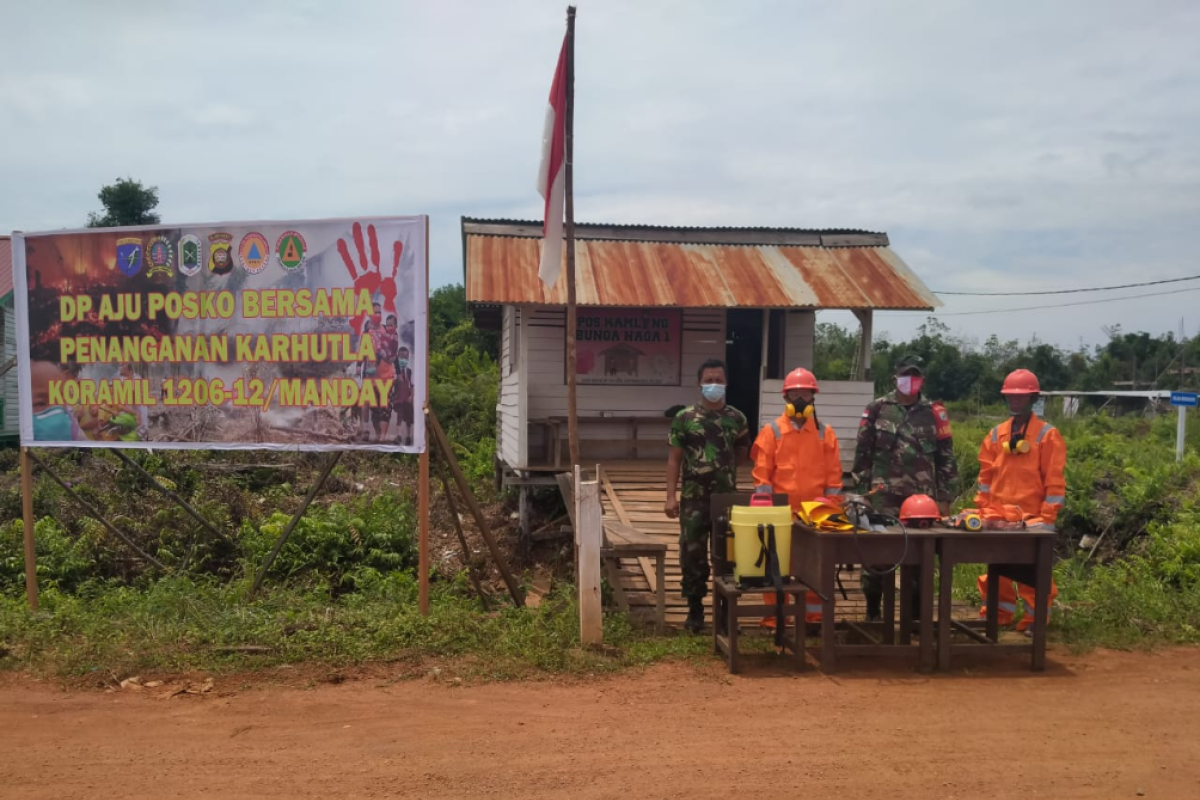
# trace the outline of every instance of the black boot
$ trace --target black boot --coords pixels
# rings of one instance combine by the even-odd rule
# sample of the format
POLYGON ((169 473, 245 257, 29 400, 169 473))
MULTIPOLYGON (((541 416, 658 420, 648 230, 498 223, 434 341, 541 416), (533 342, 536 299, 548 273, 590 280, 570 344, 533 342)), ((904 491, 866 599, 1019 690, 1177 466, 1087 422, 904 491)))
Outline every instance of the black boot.
POLYGON ((865 595, 866 600, 867 616, 867 620, 871 622, 879 621, 882 619, 881 610, 882 593, 871 593, 865 595))
POLYGON ((684 624, 684 629, 692 633, 700 633, 704 625, 704 609, 702 598, 688 598, 689 610, 688 616, 684 624))

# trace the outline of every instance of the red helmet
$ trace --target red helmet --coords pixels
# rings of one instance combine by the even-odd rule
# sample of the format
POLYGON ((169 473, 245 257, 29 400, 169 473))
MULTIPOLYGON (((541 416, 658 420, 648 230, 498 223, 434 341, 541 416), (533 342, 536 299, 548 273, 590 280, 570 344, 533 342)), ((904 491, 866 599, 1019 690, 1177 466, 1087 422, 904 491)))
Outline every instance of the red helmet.
POLYGON ((1001 393, 1005 395, 1016 395, 1037 394, 1041 392, 1039 382, 1035 374, 1025 369, 1017 369, 1009 374, 1005 379, 1002 388, 1001 393))
POLYGON ((899 516, 901 522, 906 524, 911 521, 924 520, 939 520, 941 515, 936 502, 927 495, 912 495, 905 500, 901 506, 899 516))
POLYGON ((782 391, 785 393, 790 390, 797 389, 810 389, 814 392, 819 392, 819 388, 814 374, 810 371, 804 368, 796 368, 789 373, 785 378, 782 391))

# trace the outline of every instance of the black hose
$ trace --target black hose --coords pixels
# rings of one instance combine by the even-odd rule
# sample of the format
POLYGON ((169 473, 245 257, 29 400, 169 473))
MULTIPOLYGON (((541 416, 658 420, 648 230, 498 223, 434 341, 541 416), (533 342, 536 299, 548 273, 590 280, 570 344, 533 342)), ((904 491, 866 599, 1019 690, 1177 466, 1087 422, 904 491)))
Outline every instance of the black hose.
MULTIPOLYGON (((876 514, 875 516, 895 521, 901 530, 903 539, 903 549, 900 559, 892 566, 883 570, 877 570, 867 564, 860 547, 858 540, 859 531, 870 532, 869 528, 862 528, 856 523, 852 523, 852 539, 856 551, 859 557, 861 569, 872 576, 882 577, 894 574, 903 564, 907 557, 909 542, 907 530, 902 521, 897 517, 876 514)), ((867 519, 869 524, 870 516, 874 513, 866 503, 851 502, 847 504, 847 511, 852 507, 858 507, 862 512, 861 516, 856 515, 854 519, 867 519)), ((851 517, 848 512, 847 518, 851 517)))

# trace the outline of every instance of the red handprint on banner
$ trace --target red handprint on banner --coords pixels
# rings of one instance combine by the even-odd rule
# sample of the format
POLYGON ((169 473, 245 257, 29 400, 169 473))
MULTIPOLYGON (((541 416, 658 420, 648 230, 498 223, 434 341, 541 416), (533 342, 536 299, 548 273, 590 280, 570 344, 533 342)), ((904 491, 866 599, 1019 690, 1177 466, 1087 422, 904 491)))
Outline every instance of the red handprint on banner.
MULTIPOLYGON (((370 248, 370 257, 369 261, 361 223, 355 222, 351 230, 358 258, 358 266, 354 262, 345 239, 338 239, 337 248, 352 280, 356 295, 363 290, 368 291, 374 300, 377 293, 382 302, 382 308, 385 313, 396 313, 395 299, 397 294, 396 278, 403 251, 403 242, 398 240, 393 245, 393 255, 390 275, 383 275, 380 266, 380 253, 377 232, 373 224, 368 225, 367 237, 370 248)), ((358 317, 350 322, 356 333, 360 334, 366 318, 358 317)))

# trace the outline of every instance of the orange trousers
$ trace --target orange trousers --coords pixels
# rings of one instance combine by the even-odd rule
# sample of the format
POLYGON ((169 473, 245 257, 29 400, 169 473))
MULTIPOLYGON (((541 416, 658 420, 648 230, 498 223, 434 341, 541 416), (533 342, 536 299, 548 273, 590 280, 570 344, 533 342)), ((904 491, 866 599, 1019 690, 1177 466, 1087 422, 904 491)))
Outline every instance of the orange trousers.
MULTIPOLYGON (((805 617, 806 623, 820 623, 822 618, 822 604, 818 595, 811 591, 807 591, 805 597, 806 612, 805 617)), ((760 627, 774 629, 775 625, 775 617, 772 615, 763 617, 760 623, 760 627)), ((767 605, 774 605, 776 598, 776 593, 772 592, 763 593, 763 602, 767 605)), ((789 618, 784 618, 785 627, 789 618)))
MULTIPOLYGON (((1016 604, 1018 595, 1024 604, 1024 614, 1016 626, 1017 631, 1024 631, 1033 625, 1036 592, 1033 587, 1002 578, 999 587, 999 596, 997 618, 1000 626, 1011 626, 1017 610, 1016 604)), ((985 604, 980 609, 980 617, 986 617, 987 579, 986 573, 977 579, 977 585, 985 604)), ((1050 604, 1052 605, 1058 593, 1057 587, 1052 579, 1050 591, 1050 604)))

